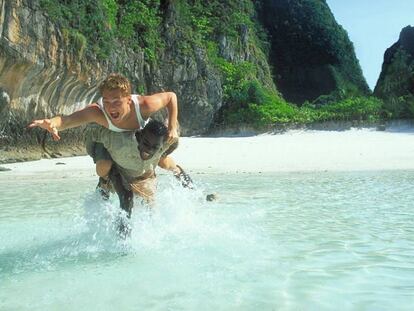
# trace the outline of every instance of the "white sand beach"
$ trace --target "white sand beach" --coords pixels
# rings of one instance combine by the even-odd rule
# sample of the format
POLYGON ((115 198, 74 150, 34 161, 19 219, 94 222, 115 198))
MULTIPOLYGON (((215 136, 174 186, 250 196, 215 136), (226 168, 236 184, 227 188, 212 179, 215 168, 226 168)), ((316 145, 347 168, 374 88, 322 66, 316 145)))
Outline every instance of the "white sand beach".
MULTIPOLYGON (((346 171, 414 169, 414 131, 378 131, 367 129, 352 129, 345 131, 326 131, 294 130, 281 134, 268 134, 246 137, 220 137, 216 138, 192 137, 181 138, 179 147, 173 154, 174 159, 188 171, 199 173, 242 172, 290 172, 313 171, 346 171)), ((78 175, 94 175, 94 166, 92 160, 87 156, 70 158, 48 159, 23 163, 5 164, 1 166, 12 170, 1 173, 0 177, 42 173, 48 173, 55 176, 78 175)))

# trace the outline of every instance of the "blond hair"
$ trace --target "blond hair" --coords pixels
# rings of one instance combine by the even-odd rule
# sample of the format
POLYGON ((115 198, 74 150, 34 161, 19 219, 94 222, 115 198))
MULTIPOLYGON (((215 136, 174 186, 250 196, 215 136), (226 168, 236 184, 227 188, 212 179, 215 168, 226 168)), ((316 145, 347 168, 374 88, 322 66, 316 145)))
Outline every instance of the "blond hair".
POLYGON ((99 89, 99 90, 102 95, 103 91, 120 90, 123 96, 127 96, 131 95, 131 85, 128 79, 124 76, 120 74, 116 73, 111 73, 111 74, 107 76, 105 80, 100 84, 99 89))

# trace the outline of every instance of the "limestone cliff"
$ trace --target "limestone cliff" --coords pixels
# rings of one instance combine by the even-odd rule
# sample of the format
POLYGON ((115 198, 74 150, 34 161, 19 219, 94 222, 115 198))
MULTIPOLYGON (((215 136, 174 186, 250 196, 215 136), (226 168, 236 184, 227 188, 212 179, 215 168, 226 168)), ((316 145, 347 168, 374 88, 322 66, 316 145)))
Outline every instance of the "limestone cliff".
POLYGON ((203 50, 195 50, 193 55, 185 57, 174 49, 174 40, 178 40, 177 36, 168 32, 168 27, 173 28, 176 20, 174 5, 170 3, 166 9, 167 13, 165 19, 167 43, 172 49, 164 53, 162 65, 157 67, 145 61, 143 49, 133 50, 116 42, 118 49, 106 60, 98 60, 92 55, 81 55, 65 30, 58 27, 40 7, 37 0, 0 0, 0 163, 11 160, 25 160, 38 158, 43 155, 78 154, 83 149, 75 147, 68 149, 68 145, 79 146, 81 131, 63 131, 62 143, 54 144, 46 134, 39 130, 28 131, 24 128, 30 120, 60 114, 67 114, 86 105, 97 98, 97 85, 109 73, 113 71, 122 72, 130 78, 135 87, 151 93, 163 90, 172 90, 178 93, 180 101, 180 120, 183 134, 200 133, 209 127, 214 112, 221 104, 221 92, 220 79, 208 65, 203 50))
POLYGON ((335 20, 325 0, 263 0, 257 2, 259 17, 270 37, 270 50, 269 61, 272 65, 277 88, 288 101, 301 105, 305 101, 312 102, 321 95, 330 96, 334 100, 341 96, 354 95, 364 95, 369 94, 369 88, 363 76, 351 42, 346 32, 335 20))
MULTIPOLYGON (((42 146, 45 136, 41 132, 28 133, 25 128, 29 121, 36 117, 41 117, 67 113, 84 106, 94 98, 96 93, 96 82, 102 77, 104 70, 96 63, 85 61, 80 61, 78 56, 68 44, 61 32, 39 8, 36 1, 24 0, 20 1, 0 0, 0 90, 2 99, 0 101, 0 161, 5 161, 9 158, 20 159, 28 159, 37 158, 45 152, 42 146), (90 75, 91 70, 95 71, 95 75, 90 75)), ((76 136, 72 135, 66 143, 76 141, 76 136)), ((75 148, 74 153, 80 152, 75 148)))
POLYGON ((405 118, 414 116, 414 27, 407 26, 400 32, 399 40, 384 52, 384 59, 381 72, 373 93, 384 100, 386 109, 391 112, 393 117, 400 117, 405 118))

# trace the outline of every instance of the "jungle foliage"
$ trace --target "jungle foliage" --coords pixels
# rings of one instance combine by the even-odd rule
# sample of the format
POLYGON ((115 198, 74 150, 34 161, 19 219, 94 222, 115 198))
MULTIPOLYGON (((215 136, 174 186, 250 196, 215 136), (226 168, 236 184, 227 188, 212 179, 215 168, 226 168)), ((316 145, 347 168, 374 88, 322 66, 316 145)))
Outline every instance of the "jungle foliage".
POLYGON ((162 42, 160 34, 160 27, 161 19, 159 10, 160 0, 128 0, 124 1, 120 0, 41 0, 40 5, 48 14, 52 20, 65 30, 68 38, 81 55, 80 51, 85 51, 91 55, 95 56, 99 59, 107 59, 114 48, 114 42, 117 40, 133 48, 142 48, 145 52, 145 56, 150 60, 154 60, 158 48, 162 47, 162 42), (81 46, 76 41, 78 37, 83 37, 81 46))

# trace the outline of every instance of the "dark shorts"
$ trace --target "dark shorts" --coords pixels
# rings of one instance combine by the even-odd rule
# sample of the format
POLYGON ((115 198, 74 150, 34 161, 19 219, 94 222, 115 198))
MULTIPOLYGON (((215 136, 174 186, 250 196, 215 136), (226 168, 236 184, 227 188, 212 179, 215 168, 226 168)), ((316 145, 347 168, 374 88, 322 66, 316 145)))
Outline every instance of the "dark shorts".
POLYGON ((101 160, 109 160, 113 161, 109 153, 103 144, 91 141, 87 141, 89 142, 86 142, 86 150, 89 155, 93 158, 94 163, 101 160))

